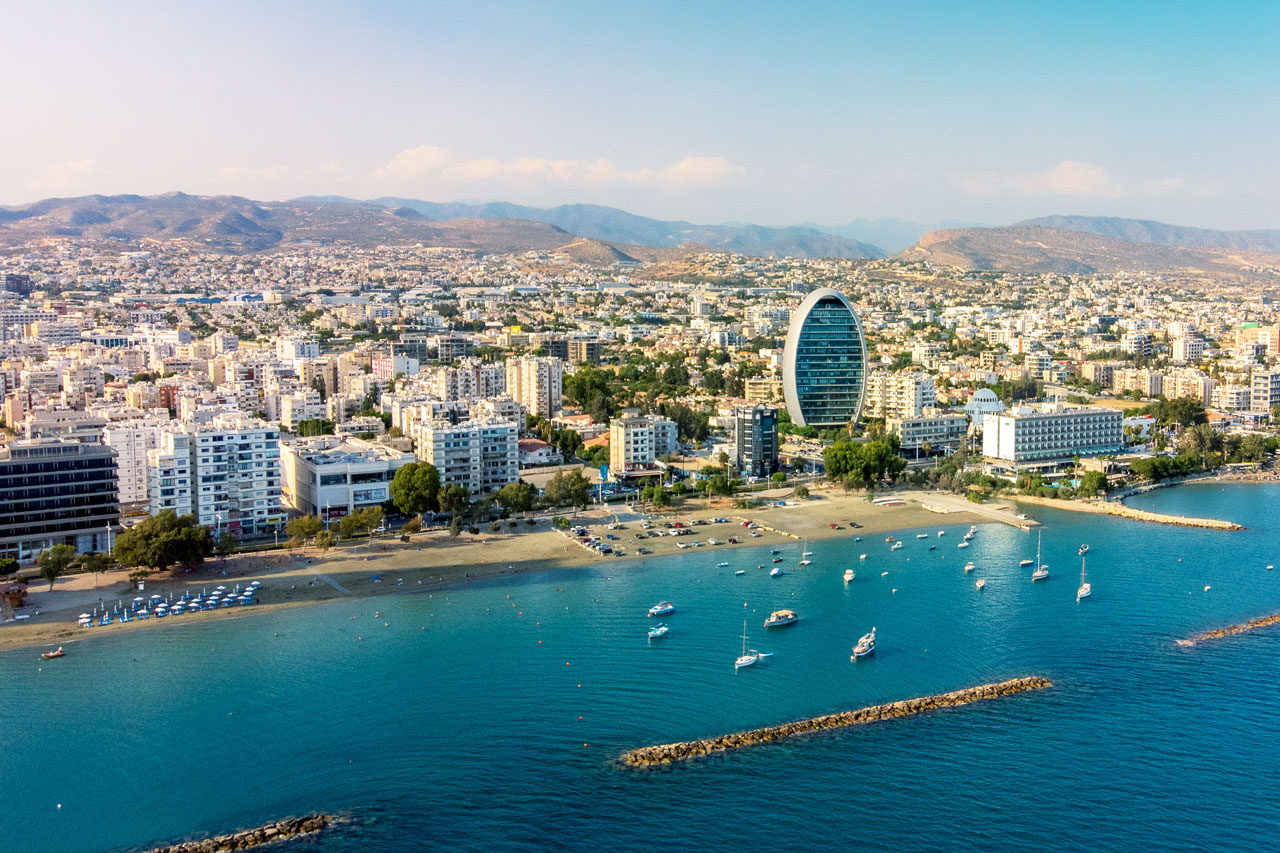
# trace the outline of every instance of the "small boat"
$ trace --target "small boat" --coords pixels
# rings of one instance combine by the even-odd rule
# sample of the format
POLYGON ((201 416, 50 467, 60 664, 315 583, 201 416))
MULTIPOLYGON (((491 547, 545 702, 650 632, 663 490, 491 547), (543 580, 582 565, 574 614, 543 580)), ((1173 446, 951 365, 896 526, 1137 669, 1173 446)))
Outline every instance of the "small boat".
POLYGON ((1031 578, 1033 582, 1049 578, 1049 573, 1047 564, 1041 563, 1041 535, 1038 534, 1037 556, 1036 561, 1037 568, 1033 572, 1031 578))
POLYGON ((745 570, 743 570, 739 569, 734 572, 735 576, 741 576, 746 574, 745 570))
POLYGON ((776 563, 775 564, 783 562, 783 558, 779 557, 776 557, 772 559, 772 563, 776 563))
POLYGON ((961 549, 970 547, 970 542, 966 540, 958 543, 957 547, 961 549))
POLYGON ((776 578, 781 576, 785 573, 781 566, 776 566, 770 570, 770 576, 776 578))
POLYGON ((886 536, 884 540, 886 542, 893 543, 895 540, 893 536, 886 536))
POLYGON ((1019 566, 1021 568, 1031 567, 1035 565, 1034 561, 1030 559, 1024 559, 1020 561, 1019 566))
POLYGON ((812 561, 808 559, 801 559, 798 564, 801 568, 812 564, 812 561))
POLYGON ((1211 590, 1211 586, 1210 585, 1205 585, 1202 590, 1206 592, 1211 590))
POLYGON ((59 646, 56 650, 49 652, 42 653, 41 657, 44 659, 50 659, 63 657, 65 654, 63 647, 59 646))
POLYGON ((798 621, 798 616, 793 610, 787 609, 772 612, 762 625, 766 628, 779 627, 792 624, 798 621))
POLYGON ((862 541, 862 537, 854 537, 853 541, 855 542, 859 542, 862 541))
POLYGON ((936 550, 936 545, 931 544, 927 550, 932 551, 936 550))
POLYGON ((730 564, 727 562, 721 562, 717 564, 717 568, 722 568, 729 567, 730 564))
POLYGON ((659 638, 665 635, 669 629, 665 622, 651 627, 648 631, 648 635, 649 639, 659 638))
POLYGON ((980 590, 984 589, 986 583, 986 579, 978 579, 975 584, 976 589, 980 590))
POLYGON ((675 608, 673 603, 669 601, 664 601, 655 605, 648 610, 648 616, 652 617, 669 613, 674 612, 675 608))
POLYGON ((867 558, 867 554, 863 553, 859 555, 859 560, 864 562, 867 558))
POLYGON ((916 534, 916 539, 925 539, 929 538, 929 534, 926 533, 916 534))
POLYGON ((969 561, 964 567, 964 572, 968 573, 974 570, 977 567, 973 561, 969 561))
POLYGON ((1086 544, 1082 544, 1078 550, 1078 554, 1082 556, 1088 553, 1090 545, 1086 544))
POLYGON ((770 555, 777 555, 781 553, 781 549, 776 548, 772 548, 770 553, 772 554, 770 555))
POLYGON ((1077 593, 1077 601, 1091 596, 1091 584, 1086 581, 1086 575, 1085 564, 1086 558, 1082 555, 1081 585, 1079 587, 1077 593))
POLYGON ((807 550, 803 550, 801 554, 802 557, 807 557, 812 556, 812 552, 807 550))
POLYGON ((946 532, 945 530, 940 530, 937 532, 937 536, 940 537, 944 536, 946 532))
POLYGON ((876 639, 875 628, 873 627, 872 631, 862 636, 853 648, 853 653, 850 659, 852 661, 871 654, 874 652, 876 639))
POLYGON ((744 619, 744 632, 742 636, 743 643, 741 655, 736 659, 734 664, 735 670, 756 664, 760 658, 760 654, 753 650, 749 653, 746 647, 748 636, 746 630, 746 622, 744 619))
POLYGON ((883 571, 881 574, 881 577, 887 576, 888 572, 887 571, 883 571))
POLYGON ((903 543, 899 541, 894 543, 889 550, 893 551, 901 549, 903 547, 903 543))
POLYGON ((1274 565, 1270 564, 1266 565, 1266 570, 1271 571, 1274 569, 1274 565))
POLYGON ((851 582, 855 577, 855 573, 853 569, 846 569, 843 575, 843 580, 846 584, 851 582))

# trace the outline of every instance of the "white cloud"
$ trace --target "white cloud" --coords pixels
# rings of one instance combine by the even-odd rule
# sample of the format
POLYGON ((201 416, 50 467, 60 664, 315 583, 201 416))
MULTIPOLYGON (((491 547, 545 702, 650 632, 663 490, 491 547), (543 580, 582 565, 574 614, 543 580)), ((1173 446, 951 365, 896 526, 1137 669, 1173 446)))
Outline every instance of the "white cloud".
POLYGON ((1058 196, 1115 198, 1123 194, 1123 190, 1102 166, 1076 161, 1064 161, 1043 171, 1010 175, 1000 175, 989 172, 955 175, 951 182, 961 189, 976 195, 987 197, 1015 195, 1034 197, 1058 196))
POLYGON ((97 163, 91 157, 79 160, 49 164, 27 183, 29 189, 45 192, 81 191, 85 179, 97 170, 97 163))
POLYGON ((679 187, 721 185, 744 171, 720 156, 690 156, 666 167, 625 170, 608 160, 553 159, 521 157, 510 160, 461 158, 446 148, 435 146, 419 146, 401 151, 384 167, 376 171, 376 176, 403 179, 424 179, 441 183, 460 184, 497 180, 520 180, 528 182, 568 184, 591 186, 620 185, 679 187))

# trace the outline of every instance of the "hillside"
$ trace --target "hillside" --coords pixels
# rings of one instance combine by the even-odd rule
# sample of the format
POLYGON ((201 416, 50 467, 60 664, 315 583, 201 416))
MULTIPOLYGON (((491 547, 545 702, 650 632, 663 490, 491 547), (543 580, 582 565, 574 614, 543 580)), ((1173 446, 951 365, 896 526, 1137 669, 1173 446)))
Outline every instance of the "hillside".
POLYGON ((113 240, 135 244, 145 241, 181 241, 216 251, 235 253, 257 252, 302 242, 339 242, 362 247, 390 244, 417 244, 493 252, 555 249, 572 241, 574 235, 547 223, 505 219, 461 219, 436 223, 413 209, 360 203, 315 201, 257 202, 234 196, 206 197, 172 193, 153 197, 127 195, 48 199, 21 207, 0 208, 0 245, 13 245, 49 237, 70 236, 88 240, 113 240))
POLYGON ((1134 242, 1170 246, 1197 247, 1272 252, 1280 252, 1280 230, 1244 230, 1228 231, 1173 225, 1157 221, 1106 217, 1052 215, 1016 223, 1014 227, 1031 226, 1090 233, 1134 242))
POLYGON ((865 258, 885 257, 885 253, 876 246, 807 226, 769 227, 740 223, 698 225, 683 221, 664 221, 636 215, 611 207, 587 204, 571 204, 546 209, 501 202, 475 204, 429 202, 411 199, 384 197, 368 202, 379 206, 409 208, 437 220, 449 220, 461 217, 521 219, 551 224, 582 237, 613 243, 675 248, 687 244, 699 244, 715 250, 758 256, 865 258))
POLYGON ((1219 275, 1244 272, 1260 266, 1280 265, 1280 254, 1168 246, 1141 243, 1089 233, 1031 226, 1011 226, 1002 228, 945 229, 928 233, 913 247, 895 256, 905 260, 927 260, 937 264, 979 270, 1003 270, 1012 272, 1074 274, 1129 272, 1188 272, 1219 275))

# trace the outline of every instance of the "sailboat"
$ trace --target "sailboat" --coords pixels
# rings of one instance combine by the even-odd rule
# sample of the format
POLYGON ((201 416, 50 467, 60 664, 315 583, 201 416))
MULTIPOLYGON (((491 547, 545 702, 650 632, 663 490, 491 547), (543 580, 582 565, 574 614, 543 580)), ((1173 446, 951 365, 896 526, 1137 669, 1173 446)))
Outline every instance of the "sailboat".
POLYGON ((801 553, 801 558, 798 564, 801 568, 809 565, 813 562, 809 558, 813 552, 807 551, 807 540, 806 538, 804 547, 801 553))
POLYGON ((746 621, 744 621, 742 640, 743 642, 741 655, 737 658, 734 665, 736 670, 748 666, 754 665, 759 661, 760 657, 759 653, 752 649, 749 654, 746 646, 748 638, 746 630, 746 621))
POLYGON ((1085 567, 1086 557, 1082 555, 1081 585, 1079 587, 1077 593, 1077 601, 1091 596, 1091 584, 1086 581, 1086 569, 1085 567))
POLYGON ((1036 564, 1037 568, 1033 572, 1031 578, 1033 582, 1049 578, 1048 565, 1041 562, 1041 545, 1042 531, 1038 535, 1036 564))

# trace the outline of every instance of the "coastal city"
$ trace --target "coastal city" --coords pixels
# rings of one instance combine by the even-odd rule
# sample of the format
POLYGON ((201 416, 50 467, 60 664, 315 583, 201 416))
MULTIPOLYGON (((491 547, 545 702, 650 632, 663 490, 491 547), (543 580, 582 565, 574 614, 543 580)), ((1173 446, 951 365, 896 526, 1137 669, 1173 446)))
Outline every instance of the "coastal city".
MULTIPOLYGON (((673 515, 715 496, 738 509, 801 500, 816 484, 854 489, 944 489, 977 503, 1004 494, 1099 501, 1110 491, 1206 471, 1266 472, 1274 454, 1280 398, 1280 320, 1268 294, 1270 270, 1233 287, 1139 275, 1080 276, 979 273, 915 262, 766 259, 716 253, 686 257, 678 263, 582 263, 556 252, 492 255, 437 249, 317 247, 245 258, 158 245, 137 251, 52 240, 8 253, 0 267, 4 449, 0 464, 10 497, 0 509, 0 549, 12 578, 5 601, 6 622, 39 609, 39 591, 22 580, 120 564, 137 580, 153 569, 247 548, 339 545, 358 536, 499 528, 516 515, 623 507, 673 515), (207 532, 203 553, 159 562, 129 534, 143 519, 187 516, 207 532)), ((589 537, 602 553, 625 553, 589 537)))
POLYGON ((9 3, 0 32, 0 76, 7 81, 0 167, 0 764, 11 804, 0 815, 0 853, 418 853, 628 853, 694 844, 703 853, 757 850, 989 853, 1269 850, 1280 820, 1275 662, 1280 653, 1280 125, 1275 4, 985 4, 442 2, 119 4, 9 3))

